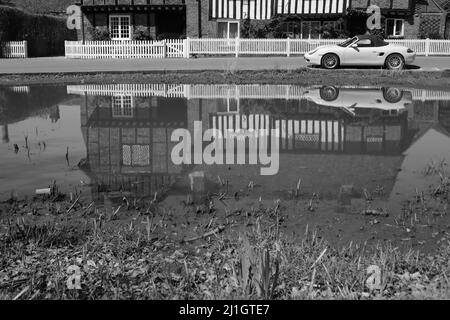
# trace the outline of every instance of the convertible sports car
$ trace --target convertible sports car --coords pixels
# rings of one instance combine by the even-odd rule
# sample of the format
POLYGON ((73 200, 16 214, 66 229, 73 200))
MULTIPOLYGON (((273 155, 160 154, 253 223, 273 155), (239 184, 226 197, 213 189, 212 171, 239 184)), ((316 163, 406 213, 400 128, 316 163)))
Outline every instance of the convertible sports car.
POLYGON ((407 64, 411 64, 414 60, 416 55, 412 49, 402 46, 389 43, 377 36, 371 35, 356 36, 336 45, 330 45, 320 46, 304 55, 305 60, 313 65, 317 65, 327 69, 334 69, 340 66, 384 66, 389 69, 394 70, 401 70, 407 64))

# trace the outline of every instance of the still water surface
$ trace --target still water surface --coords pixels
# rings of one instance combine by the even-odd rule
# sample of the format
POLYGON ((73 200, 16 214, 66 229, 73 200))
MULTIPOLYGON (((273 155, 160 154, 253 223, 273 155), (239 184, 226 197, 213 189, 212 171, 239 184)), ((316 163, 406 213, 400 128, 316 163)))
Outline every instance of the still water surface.
POLYGON ((82 190, 96 200, 106 193, 125 192, 140 198, 153 197, 154 193, 163 187, 169 193, 182 195, 193 191, 202 193, 213 192, 226 180, 230 192, 246 188, 251 183, 257 187, 253 197, 268 199, 284 199, 292 196, 292 191, 300 181, 301 191, 307 198, 316 193, 320 198, 336 201, 342 186, 352 186, 352 197, 361 198, 367 191, 384 199, 391 210, 398 210, 402 202, 437 181, 437 171, 446 172, 446 162, 450 157, 450 92, 420 89, 355 87, 306 87, 282 85, 165 85, 145 84, 107 85, 97 85, 0 87, 0 120, 2 139, 0 146, 0 199, 7 199, 13 192, 21 196, 32 196, 36 189, 48 187, 54 181, 65 191, 82 190), (228 129, 276 129, 279 141, 279 172, 272 176, 260 176, 261 164, 229 165, 184 164, 175 166, 170 155, 176 143, 171 141, 171 136, 176 129, 183 128, 193 133, 195 121, 202 121, 203 129, 215 128, 222 132, 228 129), (201 179, 200 187, 196 186, 196 179, 201 179))

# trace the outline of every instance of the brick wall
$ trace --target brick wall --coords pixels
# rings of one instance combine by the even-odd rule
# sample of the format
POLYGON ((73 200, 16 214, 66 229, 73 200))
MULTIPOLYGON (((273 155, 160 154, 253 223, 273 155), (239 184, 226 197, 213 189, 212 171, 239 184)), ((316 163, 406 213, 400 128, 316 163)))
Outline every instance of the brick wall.
POLYGON ((200 1, 201 9, 201 37, 208 38, 213 38, 217 37, 217 23, 213 20, 209 20, 209 0, 185 0, 186 8, 186 22, 187 26, 186 35, 187 37, 196 38, 200 37, 199 32, 199 22, 198 5, 198 1, 200 1))
POLYGON ((447 14, 445 20, 445 27, 444 38, 446 39, 450 39, 450 14, 447 14))
POLYGON ((414 39, 418 38, 419 34, 419 28, 421 20, 420 16, 418 16, 414 15, 405 19, 404 32, 404 38, 407 39, 414 39))
POLYGON ((351 7, 354 8, 366 8, 370 5, 376 5, 380 7, 382 9, 391 9, 389 8, 398 9, 409 9, 410 5, 410 0, 392 0, 392 8, 391 5, 391 0, 352 0, 351 3, 351 7))

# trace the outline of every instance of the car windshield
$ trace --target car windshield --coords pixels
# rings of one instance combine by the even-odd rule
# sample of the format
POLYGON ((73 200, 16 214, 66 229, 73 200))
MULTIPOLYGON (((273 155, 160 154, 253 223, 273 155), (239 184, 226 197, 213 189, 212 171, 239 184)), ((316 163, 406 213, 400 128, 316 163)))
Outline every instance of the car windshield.
POLYGON ((352 43, 356 40, 357 40, 357 37, 353 37, 353 38, 348 39, 345 41, 339 44, 338 45, 342 47, 346 47, 352 43))

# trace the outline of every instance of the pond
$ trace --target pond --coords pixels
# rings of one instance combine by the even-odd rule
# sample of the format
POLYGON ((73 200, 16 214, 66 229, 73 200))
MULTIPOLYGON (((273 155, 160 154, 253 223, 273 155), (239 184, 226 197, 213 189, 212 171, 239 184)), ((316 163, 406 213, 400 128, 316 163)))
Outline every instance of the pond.
MULTIPOLYGON (((99 203, 120 201, 124 194, 131 198, 151 199, 158 193, 164 193, 165 201, 174 203, 189 195, 196 202, 201 202, 207 194, 223 192, 240 200, 239 205, 252 206, 259 201, 285 201, 291 223, 287 227, 287 232, 295 234, 307 225, 325 229, 334 224, 338 239, 367 239, 375 234, 379 239, 395 237, 390 231, 404 210, 406 202, 438 182, 447 171, 447 161, 450 157, 450 92, 425 89, 394 88, 275 85, 246 85, 85 84, 62 86, 22 86, 0 88, 0 122, 2 133, 0 148, 0 201, 13 196, 32 197, 37 189, 46 188, 54 182, 65 192, 80 192, 99 203), (390 213, 390 220, 365 219, 353 213, 366 209, 368 200, 372 208, 390 213), (305 206, 319 213, 305 214, 305 206), (221 143, 213 144, 211 135, 218 141, 223 138, 221 143), (364 232, 369 223, 374 229, 364 232)), ((435 229, 415 234, 415 243, 424 243, 438 232, 445 234, 448 223, 446 216, 442 214, 434 220, 435 229)), ((410 239, 403 228, 396 237, 410 239)))

